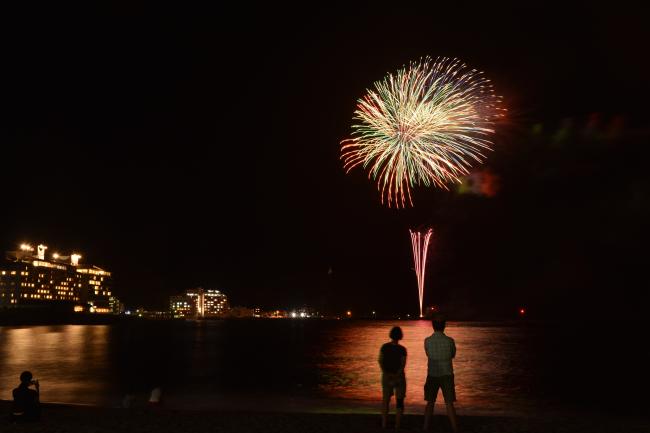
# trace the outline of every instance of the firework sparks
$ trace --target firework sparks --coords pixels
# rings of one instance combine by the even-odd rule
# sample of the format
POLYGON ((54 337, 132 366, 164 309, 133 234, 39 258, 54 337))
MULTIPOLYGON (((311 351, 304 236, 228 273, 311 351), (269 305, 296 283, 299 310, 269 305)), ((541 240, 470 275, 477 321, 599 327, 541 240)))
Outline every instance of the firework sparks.
POLYGON ((425 278, 426 264, 429 241, 434 231, 430 228, 424 231, 419 231, 409 230, 410 232, 412 243, 415 268, 419 294, 420 317, 423 317, 423 298, 425 278))
POLYGON ((381 201, 389 206, 404 207, 407 203, 412 206, 411 188, 418 185, 431 186, 447 189, 450 182, 460 183, 460 177, 469 173, 472 163, 481 163, 484 158, 483 152, 491 149, 490 135, 494 133, 493 124, 497 117, 501 116, 500 97, 495 95, 491 83, 481 72, 469 68, 457 59, 439 58, 434 61, 427 57, 404 68, 376 83, 358 103, 354 118, 352 137, 342 142, 342 159, 347 172, 360 165, 369 170, 369 177, 375 180, 381 195, 381 201))

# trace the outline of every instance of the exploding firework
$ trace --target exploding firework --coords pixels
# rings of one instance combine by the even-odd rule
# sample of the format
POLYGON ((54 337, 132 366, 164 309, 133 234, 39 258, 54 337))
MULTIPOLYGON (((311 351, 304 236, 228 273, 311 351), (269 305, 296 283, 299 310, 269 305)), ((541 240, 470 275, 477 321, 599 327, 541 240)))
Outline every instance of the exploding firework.
POLYGON ((369 170, 369 177, 375 180, 381 195, 381 201, 389 206, 405 207, 407 203, 412 206, 411 188, 420 185, 449 189, 447 183, 460 182, 460 177, 469 173, 472 163, 481 163, 484 158, 483 152, 491 149, 490 135, 494 133, 493 123, 501 114, 500 97, 495 95, 490 81, 479 71, 469 68, 457 59, 439 58, 434 61, 427 57, 404 68, 376 83, 358 103, 355 111, 352 137, 342 142, 342 159, 347 172, 360 165, 369 170))
POLYGON ((419 294, 420 317, 423 317, 423 299, 425 279, 426 264, 429 241, 434 231, 430 228, 422 231, 413 230, 409 230, 410 232, 412 243, 415 268, 419 294))

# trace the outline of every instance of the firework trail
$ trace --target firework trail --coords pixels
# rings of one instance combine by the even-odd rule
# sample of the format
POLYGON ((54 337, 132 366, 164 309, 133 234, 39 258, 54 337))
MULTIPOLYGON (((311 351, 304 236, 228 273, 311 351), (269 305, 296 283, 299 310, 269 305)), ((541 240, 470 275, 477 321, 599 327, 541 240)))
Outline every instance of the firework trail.
POLYGON ((422 231, 409 230, 411 235, 416 276, 418 285, 419 297, 420 317, 423 317, 423 298, 425 278, 426 264, 429 241, 434 231, 430 228, 422 231))
POLYGON ((468 174, 472 163, 481 163, 484 158, 483 152, 491 149, 490 135, 494 133, 493 124, 503 111, 500 107, 501 98, 495 95, 491 83, 481 72, 469 68, 458 59, 438 58, 434 61, 427 57, 379 80, 359 101, 354 114, 351 138, 342 141, 342 159, 347 172, 360 165, 369 170, 369 177, 375 180, 381 195, 381 201, 389 206, 405 207, 408 202, 412 207, 411 188, 420 185, 449 189, 446 184, 452 182, 460 183, 460 176, 468 174))

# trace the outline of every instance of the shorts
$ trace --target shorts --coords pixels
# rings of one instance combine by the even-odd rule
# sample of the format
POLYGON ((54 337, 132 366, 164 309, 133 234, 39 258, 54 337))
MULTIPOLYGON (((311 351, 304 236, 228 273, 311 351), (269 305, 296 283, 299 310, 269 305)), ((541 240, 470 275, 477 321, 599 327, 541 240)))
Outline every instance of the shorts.
POLYGON ((404 373, 388 373, 384 372, 382 375, 382 391, 384 398, 388 397, 389 398, 394 394, 397 399, 404 399, 406 392, 406 381, 404 373))
POLYGON ((431 376, 427 376, 426 382, 424 386, 424 392, 425 400, 429 402, 435 402, 439 389, 442 389, 443 396, 445 403, 453 403, 456 399, 454 379, 454 375, 447 375, 438 377, 431 376))

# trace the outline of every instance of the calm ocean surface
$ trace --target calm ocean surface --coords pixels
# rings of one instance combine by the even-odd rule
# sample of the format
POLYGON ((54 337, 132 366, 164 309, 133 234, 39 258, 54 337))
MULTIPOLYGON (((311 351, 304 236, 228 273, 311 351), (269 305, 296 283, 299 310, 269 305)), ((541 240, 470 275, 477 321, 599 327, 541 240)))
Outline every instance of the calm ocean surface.
MULTIPOLYGON (((403 343, 408 351, 407 372, 407 411, 421 411, 426 367, 423 341, 432 331, 429 321, 232 320, 197 322, 133 322, 110 325, 76 325, 0 327, 0 399, 9 399, 21 370, 30 369, 42 384, 42 401, 118 406, 125 393, 135 394, 142 404, 153 386, 162 385, 165 403, 171 407, 327 411, 375 411, 380 394, 380 373, 377 361, 379 347, 386 341, 390 326, 401 325, 405 336, 403 343)), ((460 411, 493 414, 523 413, 541 408, 614 406, 640 386, 648 386, 648 350, 639 347, 641 333, 635 329, 614 333, 573 326, 501 326, 473 323, 450 323, 446 333, 456 340, 458 353, 455 361, 458 407, 460 411), (613 373, 622 377, 621 381, 605 379, 613 373)))

